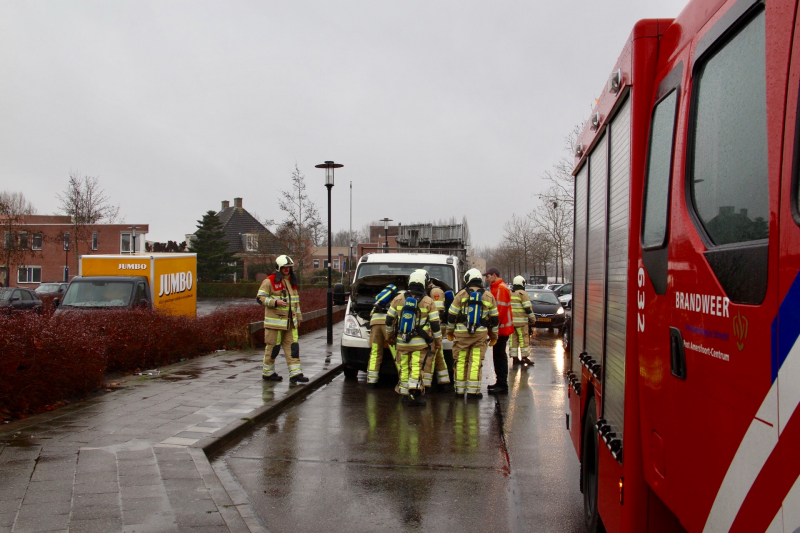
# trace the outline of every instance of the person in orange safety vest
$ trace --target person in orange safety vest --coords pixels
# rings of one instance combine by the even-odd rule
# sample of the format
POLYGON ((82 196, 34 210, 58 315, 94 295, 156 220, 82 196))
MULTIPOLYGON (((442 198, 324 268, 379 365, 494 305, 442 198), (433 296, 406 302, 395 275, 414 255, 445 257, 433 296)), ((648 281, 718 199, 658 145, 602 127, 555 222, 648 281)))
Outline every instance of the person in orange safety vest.
POLYGON ((514 333, 513 317, 511 307, 511 291, 500 276, 500 271, 495 267, 490 267, 484 274, 492 295, 496 302, 499 317, 498 338, 496 343, 493 347, 493 360, 496 377, 496 383, 487 387, 489 394, 508 394, 508 364, 507 345, 509 337, 514 333))

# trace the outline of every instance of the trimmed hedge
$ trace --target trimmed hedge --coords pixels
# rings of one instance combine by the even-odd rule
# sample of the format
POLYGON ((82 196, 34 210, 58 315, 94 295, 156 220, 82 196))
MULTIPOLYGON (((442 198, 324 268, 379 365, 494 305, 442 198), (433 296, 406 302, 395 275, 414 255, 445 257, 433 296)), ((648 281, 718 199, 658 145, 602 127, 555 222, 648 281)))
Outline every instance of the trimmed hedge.
MULTIPOLYGON (((12 413, 19 416, 51 409, 62 400, 83 396, 104 386, 105 373, 111 371, 124 373, 159 367, 222 349, 241 349, 250 346, 249 323, 263 320, 265 310, 253 300, 253 305, 226 306, 208 315, 200 317, 171 316, 145 309, 83 312, 69 312, 54 316, 50 314, 18 313, 0 317, 0 418, 7 418, 12 413)), ((301 291, 301 305, 305 312, 324 307, 325 291, 301 291)), ((307 330, 312 324, 303 324, 307 330)))

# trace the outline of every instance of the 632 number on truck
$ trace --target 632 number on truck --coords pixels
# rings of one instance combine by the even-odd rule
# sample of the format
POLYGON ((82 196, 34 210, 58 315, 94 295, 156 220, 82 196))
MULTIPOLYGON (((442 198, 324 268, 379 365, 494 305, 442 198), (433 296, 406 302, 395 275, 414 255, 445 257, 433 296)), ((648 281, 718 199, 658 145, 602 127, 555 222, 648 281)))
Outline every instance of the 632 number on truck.
POLYGON ((602 524, 608 531, 756 531, 793 532, 800 528, 800 341, 800 114, 800 32, 797 0, 692 0, 675 20, 643 20, 636 24, 576 145, 573 308, 570 335, 567 426, 580 461, 586 528, 594 532, 602 524))

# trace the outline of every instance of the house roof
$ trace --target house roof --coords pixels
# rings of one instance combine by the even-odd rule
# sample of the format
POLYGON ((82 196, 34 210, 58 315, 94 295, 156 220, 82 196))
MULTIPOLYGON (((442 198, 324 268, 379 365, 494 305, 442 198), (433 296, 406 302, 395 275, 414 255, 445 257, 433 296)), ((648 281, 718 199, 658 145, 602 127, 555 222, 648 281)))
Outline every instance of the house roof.
POLYGON ((244 253, 245 249, 243 235, 248 234, 262 234, 266 236, 266 247, 261 251, 270 254, 278 255, 283 252, 283 247, 276 237, 269 230, 247 211, 243 207, 226 207, 216 214, 222 224, 225 234, 225 238, 229 245, 227 251, 237 253, 244 253))

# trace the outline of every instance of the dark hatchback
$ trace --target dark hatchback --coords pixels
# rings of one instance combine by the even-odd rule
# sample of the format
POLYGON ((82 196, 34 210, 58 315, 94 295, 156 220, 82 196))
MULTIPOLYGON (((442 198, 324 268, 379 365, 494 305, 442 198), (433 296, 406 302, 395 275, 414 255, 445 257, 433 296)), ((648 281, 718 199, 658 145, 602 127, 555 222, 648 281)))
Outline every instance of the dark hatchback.
POLYGON ((27 311, 41 313, 43 309, 42 301, 34 291, 29 289, 12 287, 10 288, 0 288, 0 312, 7 314, 20 311, 27 311))
POLYGON ((42 301, 45 308, 50 308, 54 299, 57 298, 62 298, 66 291, 69 284, 65 282, 47 282, 39 285, 35 290, 36 293, 42 301))
POLYGON ((531 300, 532 308, 536 316, 535 328, 547 328, 550 330, 557 328, 561 329, 564 325, 565 321, 565 312, 556 295, 553 291, 541 289, 543 290, 530 290, 526 291, 531 300))

